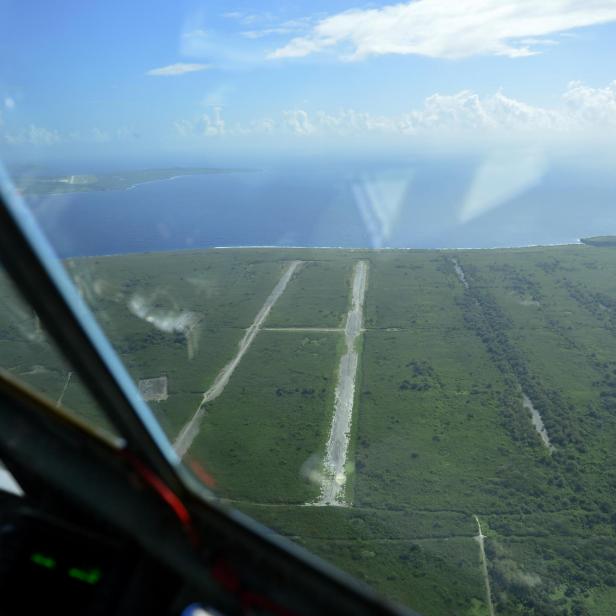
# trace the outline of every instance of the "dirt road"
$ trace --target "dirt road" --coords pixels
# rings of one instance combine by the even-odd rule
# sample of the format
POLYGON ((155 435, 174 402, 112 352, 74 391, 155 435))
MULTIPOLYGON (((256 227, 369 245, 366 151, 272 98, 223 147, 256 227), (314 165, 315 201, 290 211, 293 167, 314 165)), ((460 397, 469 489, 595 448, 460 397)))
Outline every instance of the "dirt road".
POLYGON ((485 553, 484 540, 485 537, 482 533, 481 526, 478 517, 474 515, 478 528, 478 535, 474 538, 478 541, 480 549, 480 556, 482 571, 484 579, 486 596, 486 602, 490 616, 495 616, 495 614, 491 596, 491 590, 487 565, 487 561, 485 553))
POLYGON ((264 331, 279 332, 306 332, 308 333, 313 332, 317 333, 322 332, 342 332, 345 330, 341 328, 313 327, 269 327, 267 328, 260 328, 264 331))
POLYGON ((319 505, 344 505, 344 489, 346 481, 346 461, 351 427, 358 359, 357 340, 362 332, 364 303, 367 280, 368 266, 365 261, 358 261, 354 270, 352 294, 352 304, 347 316, 345 331, 346 351, 340 360, 335 396, 334 411, 324 464, 325 475, 323 481, 319 505))
POLYGON ((203 395, 202 401, 191 419, 182 428, 173 445, 179 456, 184 457, 198 433, 201 420, 204 414, 207 403, 218 397, 223 391, 244 355, 251 345, 266 319, 271 309, 282 294, 291 278, 302 262, 293 260, 289 265, 268 297, 250 327, 246 330, 245 334, 239 344, 238 351, 234 358, 219 372, 213 384, 203 395))

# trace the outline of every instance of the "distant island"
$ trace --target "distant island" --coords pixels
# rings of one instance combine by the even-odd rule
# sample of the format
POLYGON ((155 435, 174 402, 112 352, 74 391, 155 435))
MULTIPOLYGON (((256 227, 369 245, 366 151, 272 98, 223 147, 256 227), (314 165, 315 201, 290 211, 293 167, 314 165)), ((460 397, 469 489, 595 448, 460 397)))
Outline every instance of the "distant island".
POLYGON ((616 236, 612 235, 605 236, 595 236, 587 238, 580 238, 581 242, 588 245, 598 247, 616 247, 616 236))
POLYGON ((16 188, 23 194, 35 194, 42 195, 94 191, 126 190, 144 183, 169 179, 185 176, 196 175, 220 174, 255 171, 252 169, 212 168, 190 168, 175 167, 171 168, 136 170, 123 172, 97 175, 34 176, 17 177, 16 182, 16 188))

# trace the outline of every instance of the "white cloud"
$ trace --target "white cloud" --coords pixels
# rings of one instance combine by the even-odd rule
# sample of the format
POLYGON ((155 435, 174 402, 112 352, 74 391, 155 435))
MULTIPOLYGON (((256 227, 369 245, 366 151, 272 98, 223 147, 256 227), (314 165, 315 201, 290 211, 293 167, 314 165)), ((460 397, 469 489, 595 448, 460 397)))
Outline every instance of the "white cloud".
POLYGON ((413 133, 426 130, 471 131, 524 131, 549 130, 560 127, 566 122, 560 111, 533 106, 505 96, 502 92, 483 98, 471 91, 462 91, 453 95, 434 94, 425 100, 423 108, 401 116, 401 126, 404 126, 404 131, 413 133))
POLYGON ((470 133, 476 136, 498 134, 511 136, 520 135, 559 134, 575 131, 579 132, 600 131, 616 128, 616 81, 604 88, 593 88, 577 82, 570 83, 562 98, 562 105, 552 108, 536 106, 508 97, 500 91, 484 98, 471 91, 463 91, 450 95, 435 94, 426 98, 422 107, 396 116, 375 115, 350 109, 331 114, 323 111, 311 113, 301 110, 284 111, 286 126, 299 135, 329 134, 342 136, 372 133, 414 135, 440 134, 454 136, 460 133, 470 133))
POLYGON ((274 120, 270 118, 264 118, 252 122, 249 129, 251 133, 268 134, 273 133, 276 127, 276 124, 274 120))
POLYGON ((573 29, 610 22, 616 20, 616 2, 611 0, 470 0, 416 0, 373 9, 345 11, 320 20, 307 35, 295 38, 269 55, 271 59, 301 57, 331 48, 342 49, 343 58, 357 60, 373 55, 396 54, 413 54, 431 57, 453 59, 479 55, 501 55, 513 58, 537 54, 542 47, 555 41, 542 39, 548 35, 563 33, 573 29))
POLYGON ((204 114, 197 119, 187 120, 179 120, 174 122, 174 126, 179 136, 184 138, 229 136, 233 137, 263 135, 270 135, 280 128, 279 124, 271 118, 263 118, 251 121, 247 124, 236 123, 229 128, 222 116, 222 107, 214 106, 211 114, 204 114))
POLYGON ((10 145, 20 145, 25 144, 39 146, 47 146, 59 143, 64 140, 56 129, 49 129, 30 124, 26 129, 18 132, 9 133, 4 135, 5 142, 10 145))
POLYGON ((283 116, 285 124, 292 132, 298 135, 309 135, 315 133, 316 129, 310 120, 307 112, 302 110, 292 110, 288 111, 284 111, 283 116))
POLYGON ((203 133, 206 137, 219 136, 223 136, 225 133, 225 121, 222 119, 220 107, 214 107, 212 111, 212 115, 204 114, 202 119, 203 121, 203 133))
POLYGON ((209 65, 192 63, 178 63, 158 68, 152 69, 146 72, 146 75, 153 76, 175 76, 193 72, 202 71, 210 68, 209 65))
POLYGON ((569 113, 575 116, 579 122, 585 125, 597 126, 616 127, 616 80, 604 88, 591 88, 580 82, 571 82, 564 96, 569 113))
POLYGON ((42 127, 38 127, 34 125, 30 125, 27 132, 29 143, 36 145, 50 145, 59 143, 62 139, 58 131, 53 129, 49 129, 42 127))
POLYGON ((223 13, 223 17, 237 21, 244 25, 248 25, 265 22, 270 22, 274 20, 274 15, 268 12, 252 13, 246 13, 238 11, 233 11, 231 12, 223 13))
POLYGON ((240 33, 246 38, 257 39, 274 35, 297 34, 301 32, 305 32, 315 20, 311 17, 305 17, 300 19, 287 20, 265 28, 248 30, 240 33))
POLYGON ((4 105, 6 109, 10 110, 14 109, 16 105, 15 100, 11 97, 5 97, 4 100, 4 105))
POLYGON ((60 144, 102 144, 139 138, 134 129, 125 126, 112 130, 104 130, 98 127, 84 130, 73 130, 61 131, 40 126, 33 124, 22 128, 14 129, 9 132, 0 132, 0 143, 5 143, 12 146, 54 146, 60 144))
POLYGON ((492 95, 483 97, 474 92, 466 90, 453 94, 435 94, 426 98, 422 106, 397 115, 379 115, 346 108, 336 112, 319 111, 311 112, 300 108, 285 110, 277 116, 226 126, 220 106, 215 106, 212 114, 192 121, 183 120, 174 123, 178 134, 184 137, 199 135, 214 136, 282 135, 289 134, 305 138, 324 136, 342 138, 373 135, 427 138, 435 137, 451 140, 461 136, 465 141, 486 138, 508 139, 521 137, 530 140, 567 135, 583 138, 610 135, 616 136, 616 81, 603 88, 593 88, 579 82, 571 82, 561 97, 561 104, 554 107, 540 107, 512 98, 499 91, 492 95))

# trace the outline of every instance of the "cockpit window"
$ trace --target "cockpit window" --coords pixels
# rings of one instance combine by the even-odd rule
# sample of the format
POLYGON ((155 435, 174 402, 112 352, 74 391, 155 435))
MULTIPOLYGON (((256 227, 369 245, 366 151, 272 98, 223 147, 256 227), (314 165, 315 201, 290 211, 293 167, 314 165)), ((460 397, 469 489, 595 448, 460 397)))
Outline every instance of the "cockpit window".
MULTIPOLYGON (((93 3, 0 3, 0 153, 14 184, 178 455, 218 498, 355 575, 387 596, 427 615, 616 614, 616 292, 616 5, 614 1, 422 0, 167 3, 142 1, 93 3)), ((0 365, 24 383, 91 424, 110 429, 73 369, 52 346, 37 316, 2 277, 0 284, 0 365)))

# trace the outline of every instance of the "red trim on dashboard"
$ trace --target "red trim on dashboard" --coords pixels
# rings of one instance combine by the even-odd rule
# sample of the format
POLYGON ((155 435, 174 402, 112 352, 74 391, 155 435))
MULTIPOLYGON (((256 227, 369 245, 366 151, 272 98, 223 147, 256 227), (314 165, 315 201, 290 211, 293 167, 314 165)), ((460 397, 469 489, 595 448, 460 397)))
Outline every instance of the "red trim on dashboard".
POLYGON ((162 480, 137 457, 129 451, 124 451, 125 456, 131 465, 144 482, 148 484, 167 504, 173 512, 190 538, 193 544, 197 544, 197 537, 190 514, 188 510, 180 499, 162 480))

